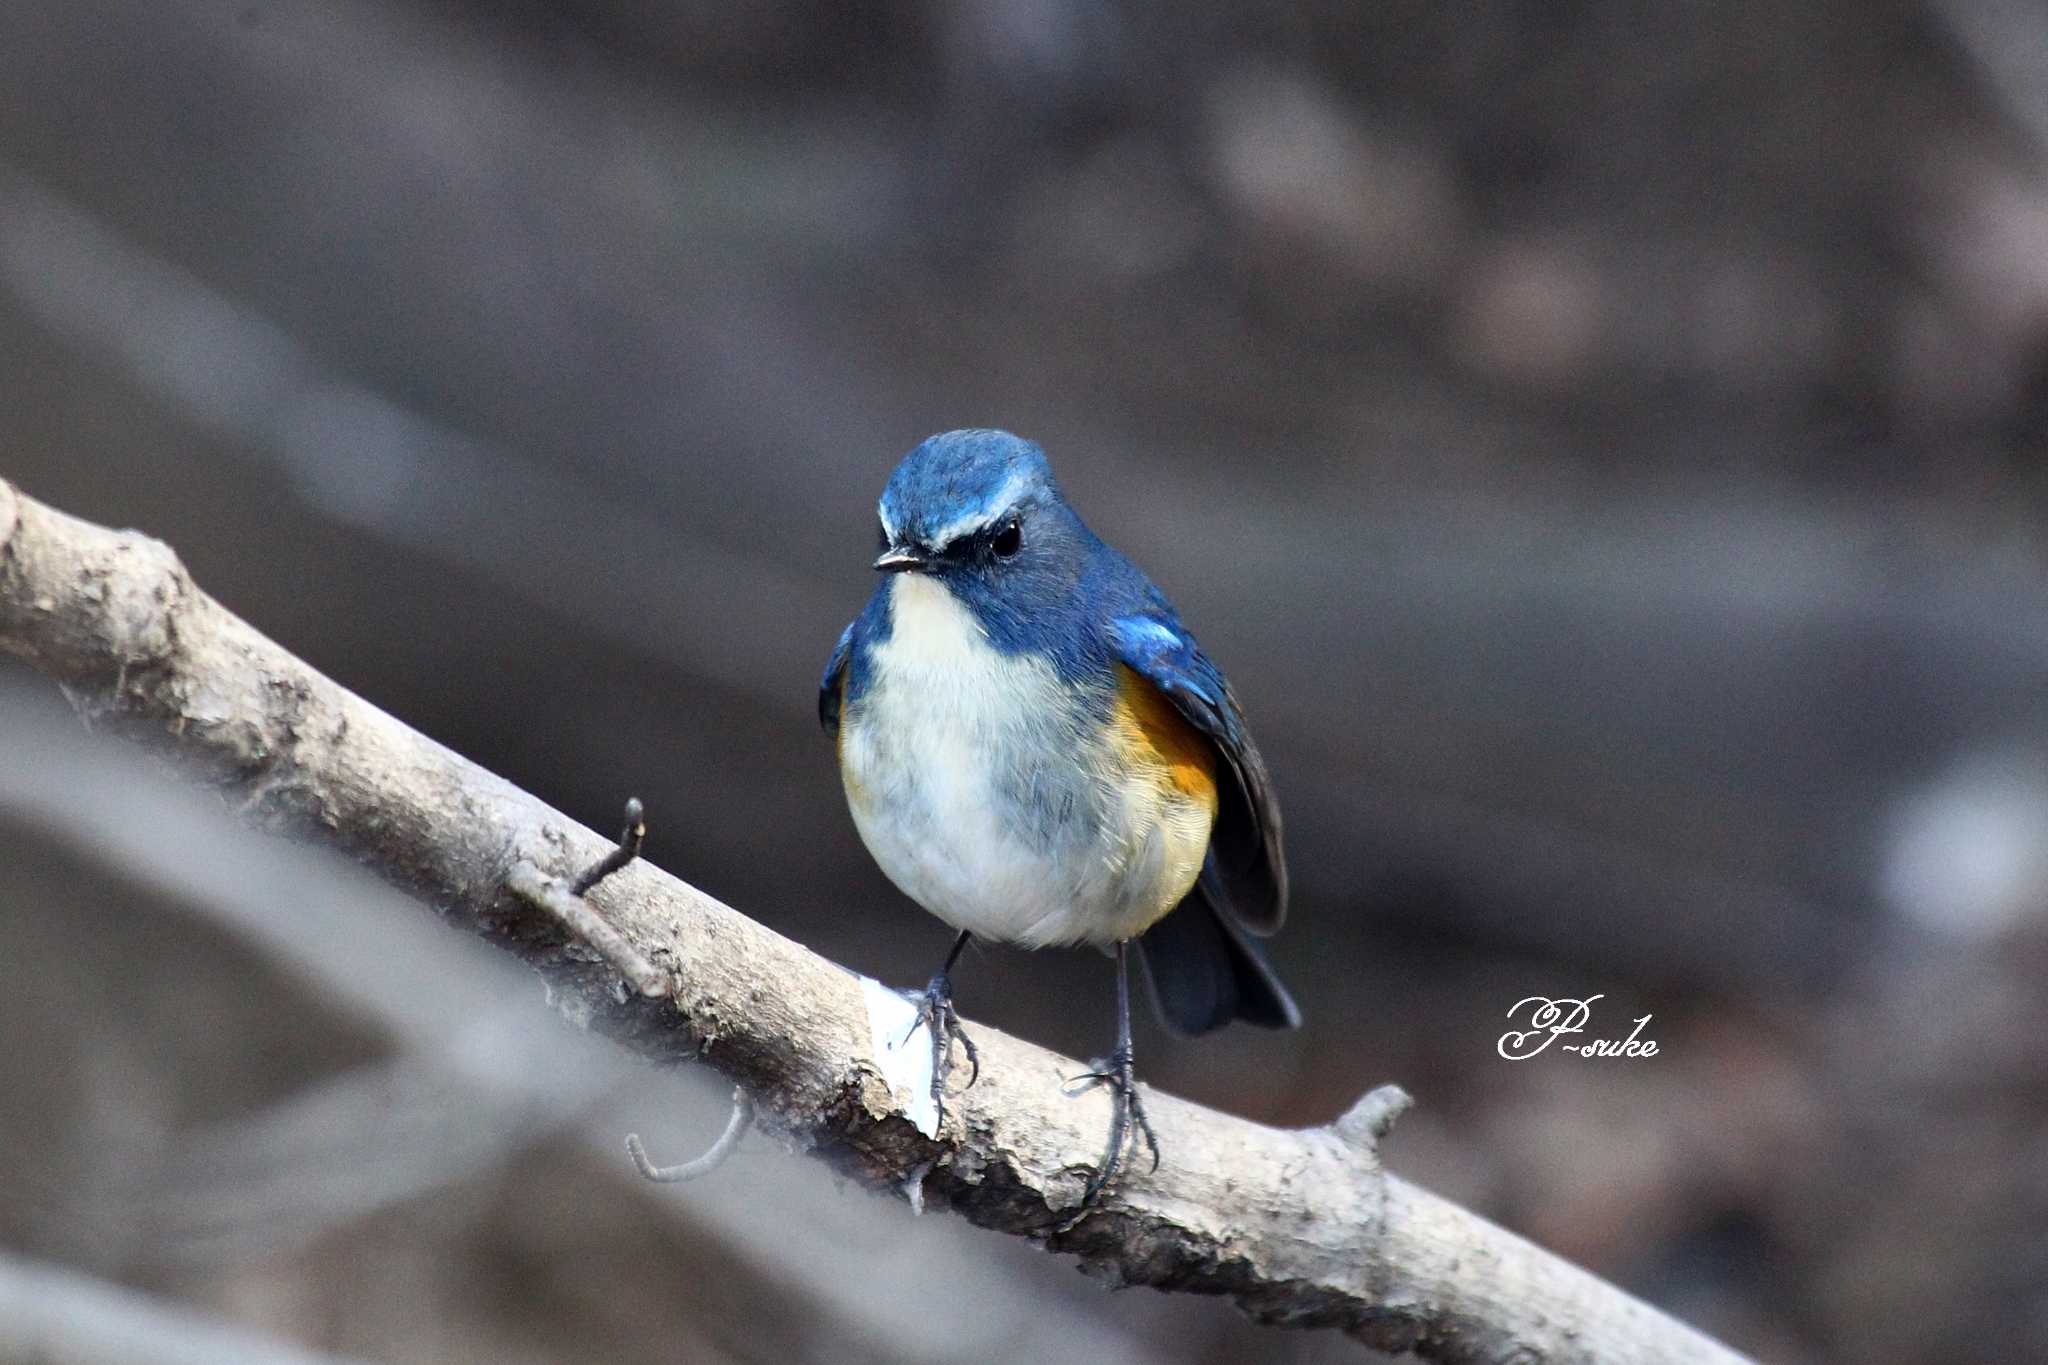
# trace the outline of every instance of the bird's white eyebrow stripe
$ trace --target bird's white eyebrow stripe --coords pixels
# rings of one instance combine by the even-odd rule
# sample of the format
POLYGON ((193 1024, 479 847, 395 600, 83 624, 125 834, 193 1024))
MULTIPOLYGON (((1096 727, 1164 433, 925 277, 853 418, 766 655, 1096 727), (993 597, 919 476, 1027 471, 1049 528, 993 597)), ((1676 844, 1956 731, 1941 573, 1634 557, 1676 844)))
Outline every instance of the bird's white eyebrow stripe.
POLYGON ((963 516, 935 531, 928 541, 933 549, 942 548, 963 536, 984 529, 1010 508, 1028 481, 1026 473, 1020 471, 1012 474, 992 498, 976 511, 963 516))
POLYGON ((881 527, 888 540, 893 544, 897 538, 896 529, 888 512, 886 499, 878 500, 878 514, 881 527))

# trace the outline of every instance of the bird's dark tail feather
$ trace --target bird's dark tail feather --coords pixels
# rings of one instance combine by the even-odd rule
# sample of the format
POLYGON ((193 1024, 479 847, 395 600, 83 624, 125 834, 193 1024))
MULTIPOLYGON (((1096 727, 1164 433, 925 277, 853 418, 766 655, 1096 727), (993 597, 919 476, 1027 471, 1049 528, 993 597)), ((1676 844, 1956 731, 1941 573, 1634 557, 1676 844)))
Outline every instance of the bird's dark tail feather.
POLYGON ((1263 1027, 1292 1029, 1300 1026, 1300 1011, 1273 971, 1258 944, 1198 894, 1191 896, 1136 940, 1154 1004, 1167 1027, 1185 1036, 1206 1033, 1237 1019, 1263 1027))

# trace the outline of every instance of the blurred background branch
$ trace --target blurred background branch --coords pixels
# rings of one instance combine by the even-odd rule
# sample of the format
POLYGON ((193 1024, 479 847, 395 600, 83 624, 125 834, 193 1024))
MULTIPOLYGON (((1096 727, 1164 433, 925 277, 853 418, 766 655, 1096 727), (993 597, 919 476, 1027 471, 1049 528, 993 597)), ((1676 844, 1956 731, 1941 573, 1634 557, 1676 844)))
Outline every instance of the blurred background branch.
POLYGON ((348 1365, 341 1357, 302 1351, 214 1321, 181 1306, 157 1300, 60 1267, 35 1264, 17 1256, 0 1254, 0 1358, 38 1361, 48 1365, 348 1365))

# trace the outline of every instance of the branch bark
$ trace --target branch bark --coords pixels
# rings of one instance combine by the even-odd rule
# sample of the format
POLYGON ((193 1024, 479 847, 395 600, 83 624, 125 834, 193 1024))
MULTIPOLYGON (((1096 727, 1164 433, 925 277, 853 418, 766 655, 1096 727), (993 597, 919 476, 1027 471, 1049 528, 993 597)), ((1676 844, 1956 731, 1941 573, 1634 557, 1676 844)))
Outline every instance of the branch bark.
POLYGON ((1070 1223, 1108 1124, 1107 1095, 1062 1091, 1081 1064, 978 1025, 982 1079, 954 1101, 936 1138, 912 1120, 916 1087, 893 1083, 880 1039, 906 1015, 877 1013, 899 999, 641 861, 607 878, 589 897, 634 954, 664 979, 669 999, 626 987, 615 969, 511 888, 522 862, 561 878, 604 857, 611 843, 409 728, 306 665, 200 591, 166 545, 71 518, 0 484, 0 647, 57 681, 89 724, 169 752, 270 830, 338 846, 461 925, 514 952, 543 974, 562 1013, 656 1060, 703 1060, 752 1094, 757 1118, 870 1187, 953 1208, 981 1226, 1031 1238, 1117 1283, 1229 1296, 1260 1322, 1342 1329, 1374 1347, 1448 1361, 1740 1360, 1733 1352, 1475 1215, 1380 1169, 1373 1142, 1400 1102, 1379 1091, 1330 1126, 1278 1131, 1155 1093, 1147 1101, 1168 1159, 1153 1173, 1137 1162, 1084 1217, 1070 1223))

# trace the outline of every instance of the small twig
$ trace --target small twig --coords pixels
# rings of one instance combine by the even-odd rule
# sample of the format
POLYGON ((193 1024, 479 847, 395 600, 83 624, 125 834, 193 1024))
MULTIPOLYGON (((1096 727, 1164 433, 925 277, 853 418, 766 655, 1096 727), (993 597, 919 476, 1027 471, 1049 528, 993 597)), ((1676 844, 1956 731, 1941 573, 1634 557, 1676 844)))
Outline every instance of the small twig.
POLYGON ((637 797, 629 798, 624 807, 624 824, 618 844, 607 856, 576 879, 571 887, 572 894, 580 897, 586 894, 599 883, 637 858, 646 835, 643 803, 637 797))
POLYGON ((549 875, 527 860, 516 862, 507 874, 506 885, 515 895, 550 914, 567 932, 591 946, 645 998, 663 998, 672 994, 672 982, 583 899, 583 894, 636 858, 646 833, 642 803, 636 797, 625 803, 626 822, 617 848, 569 884, 549 875))
POLYGON ((654 1165, 648 1156, 637 1133, 628 1134, 625 1140, 626 1149, 643 1177, 656 1183, 680 1183, 696 1179, 713 1171, 731 1155, 751 1121, 753 1112, 752 1100, 743 1088, 735 1086, 732 1111, 724 1131, 705 1153, 691 1161, 665 1167, 654 1165))

